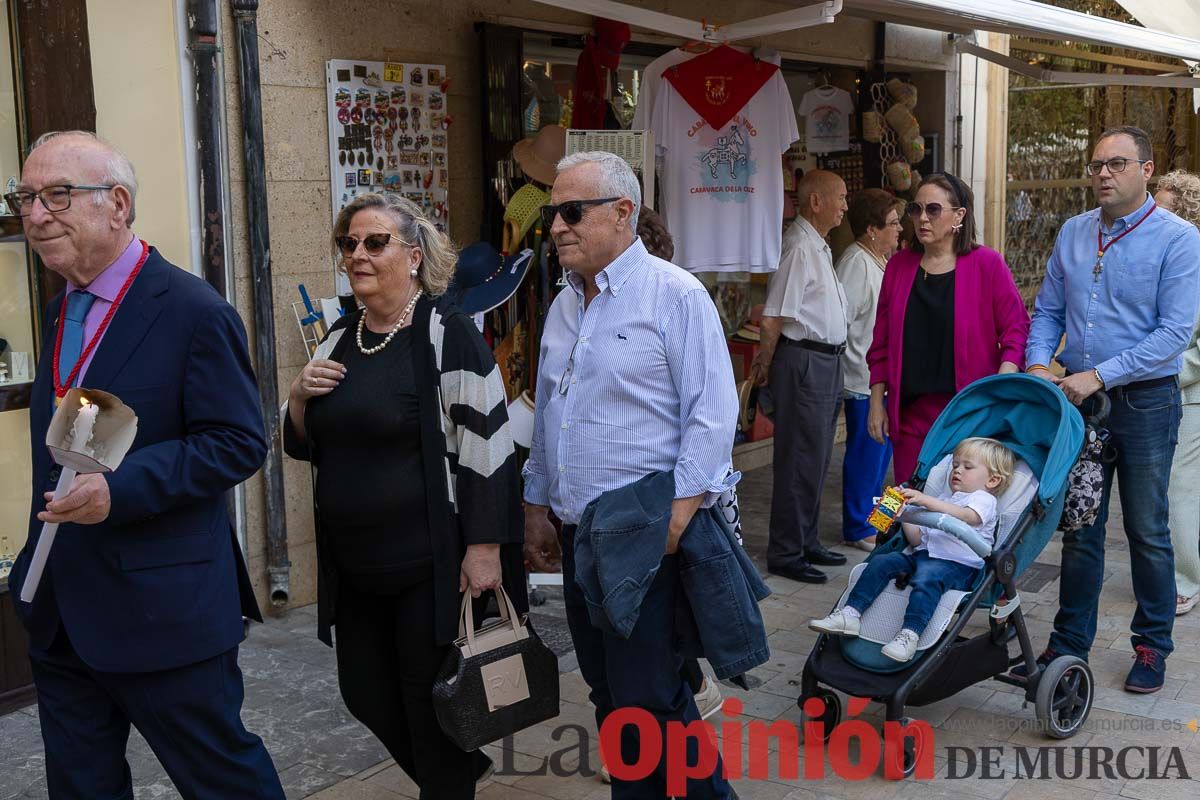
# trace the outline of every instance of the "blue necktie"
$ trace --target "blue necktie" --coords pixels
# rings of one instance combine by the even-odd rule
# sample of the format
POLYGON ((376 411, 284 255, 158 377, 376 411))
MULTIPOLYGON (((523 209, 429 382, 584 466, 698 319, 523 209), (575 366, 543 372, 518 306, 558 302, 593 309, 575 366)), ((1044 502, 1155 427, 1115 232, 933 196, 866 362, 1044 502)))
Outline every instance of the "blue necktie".
POLYGON ((79 359, 84 345, 84 320, 97 296, 86 291, 77 290, 69 293, 67 299, 64 326, 59 358, 59 384, 65 383, 79 359))

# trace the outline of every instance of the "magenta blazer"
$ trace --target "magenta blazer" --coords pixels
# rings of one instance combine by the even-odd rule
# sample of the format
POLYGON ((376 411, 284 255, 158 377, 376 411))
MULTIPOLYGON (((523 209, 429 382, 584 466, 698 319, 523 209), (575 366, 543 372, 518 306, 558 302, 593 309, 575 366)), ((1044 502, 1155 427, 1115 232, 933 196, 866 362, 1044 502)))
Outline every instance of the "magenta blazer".
MULTIPOLYGON (((999 253, 981 245, 969 254, 958 256, 954 286, 955 312, 954 316, 956 392, 979 378, 997 373, 1002 362, 1010 361, 1023 370, 1025 348, 1030 326, 1030 319, 1007 264, 999 253)), ((902 372, 903 335, 906 310, 913 283, 918 273, 921 254, 911 250, 900 250, 887 263, 879 297, 872 344, 867 353, 871 384, 885 383, 889 389, 886 402, 891 432, 899 431, 899 388, 902 372)))

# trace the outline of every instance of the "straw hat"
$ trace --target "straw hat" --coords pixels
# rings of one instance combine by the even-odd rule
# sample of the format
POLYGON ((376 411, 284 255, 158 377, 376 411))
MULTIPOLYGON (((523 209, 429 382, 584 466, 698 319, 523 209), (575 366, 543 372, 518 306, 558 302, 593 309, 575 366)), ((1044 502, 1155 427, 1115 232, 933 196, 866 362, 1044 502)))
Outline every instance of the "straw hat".
POLYGON ((566 130, 558 125, 549 125, 539 130, 534 139, 523 139, 512 148, 512 156, 524 173, 531 179, 548 186, 553 184, 556 176, 556 165, 565 156, 566 140, 566 130))

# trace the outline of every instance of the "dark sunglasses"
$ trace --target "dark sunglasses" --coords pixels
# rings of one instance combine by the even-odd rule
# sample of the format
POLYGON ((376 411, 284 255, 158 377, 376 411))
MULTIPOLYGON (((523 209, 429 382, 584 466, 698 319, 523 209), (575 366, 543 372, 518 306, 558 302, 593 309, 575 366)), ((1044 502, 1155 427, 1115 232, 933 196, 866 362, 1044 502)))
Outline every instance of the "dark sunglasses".
POLYGON ((351 236, 339 236, 334 239, 335 244, 344 257, 350 257, 356 252, 360 243, 368 255, 373 256, 379 255, 393 239, 408 247, 414 246, 393 235, 386 233, 376 233, 368 236, 361 240, 351 236))
POLYGON ((560 215, 567 225, 576 225, 582 220, 585 207, 605 204, 622 199, 617 197, 569 201, 556 205, 545 205, 540 208, 543 225, 547 230, 552 226, 556 217, 560 215))
POLYGON ((935 220, 939 218, 944 210, 958 210, 959 207, 951 206, 945 206, 941 203, 933 202, 926 204, 922 204, 914 201, 907 203, 905 211, 909 217, 915 220, 920 218, 923 212, 927 215, 930 220, 935 220))

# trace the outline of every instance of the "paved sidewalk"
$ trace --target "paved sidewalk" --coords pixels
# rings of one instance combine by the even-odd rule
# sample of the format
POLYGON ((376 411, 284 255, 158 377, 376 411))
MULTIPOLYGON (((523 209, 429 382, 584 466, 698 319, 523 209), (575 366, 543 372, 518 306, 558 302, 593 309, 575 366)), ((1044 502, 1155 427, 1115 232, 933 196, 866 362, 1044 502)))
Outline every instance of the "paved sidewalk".
MULTIPOLYGON (((1119 511, 1113 510, 1097 641, 1090 658, 1099 691, 1086 729, 1067 742, 1050 742, 1034 730, 1035 712, 1012 687, 993 682, 973 686, 946 701, 909 711, 935 727, 935 780, 890 782, 877 775, 857 782, 833 776, 827 766, 825 780, 782 777, 773 756, 768 780, 740 780, 736 785, 740 797, 773 800, 979 798, 983 800, 1103 800, 1117 796, 1137 800, 1190 800, 1200 796, 1200 781, 1179 778, 1179 761, 1168 762, 1173 747, 1190 778, 1200 778, 1200 736, 1194 731, 1200 716, 1200 611, 1176 619, 1176 653, 1169 659, 1167 686, 1155 696, 1125 694, 1121 687, 1132 660, 1127 631, 1134 607, 1127 553, 1119 511), (1067 748, 1048 755, 1049 773, 1074 774, 1078 747, 1084 776, 1029 780, 1014 775, 1021 752, 1033 760, 1043 744, 1067 748), (983 779, 980 752, 989 752, 1004 776, 983 779), (1088 758, 1104 756, 1109 748, 1110 777, 1100 768, 1088 778, 1088 758), (1172 763, 1168 779, 1148 780, 1153 746, 1159 775, 1172 763), (972 771, 968 750, 977 757, 972 771)), ((321 800, 392 800, 417 797, 415 788, 372 737, 348 715, 338 695, 332 652, 314 639, 314 609, 301 607, 254 628, 240 659, 247 678, 246 725, 264 738, 283 777, 288 797, 321 800)), ((768 581, 775 593, 761 605, 773 648, 771 661, 751 674, 760 684, 750 693, 722 685, 724 695, 742 698, 749 718, 800 722, 795 702, 801 668, 815 640, 805 622, 828 611, 844 587, 849 568, 866 554, 848 548, 850 566, 831 570, 831 583, 815 587, 773 577, 768 581)), ((487 748, 500 767, 507 756, 510 772, 534 773, 545 760, 573 773, 581 759, 578 730, 588 730, 588 765, 597 766, 594 725, 585 687, 570 653, 562 656, 562 712, 557 719, 517 734, 507 755, 497 746, 487 748)), ((40 740, 34 708, 0 718, 0 799, 45 797, 40 740)), ((481 799, 550 797, 559 800, 607 799, 608 788, 584 775, 499 774, 480 788, 481 799)), ((1054 540, 1038 560, 1040 566, 1027 577, 1045 585, 1021 593, 1036 648, 1044 646, 1057 601, 1059 544, 1054 540)), ((770 468, 746 474, 740 492, 748 550, 764 573, 770 468)), ((134 734, 129 755, 139 798, 178 797, 143 742, 134 734)), ((840 538, 840 464, 835 464, 827 489, 822 529, 830 546, 840 538)), ((538 611, 539 627, 560 652, 567 646, 557 596, 538 611)), ((870 706, 861 717, 877 724, 882 716, 877 706, 870 706)))

